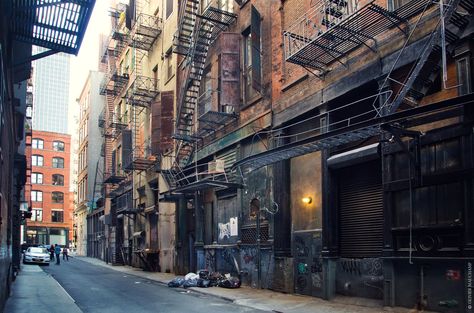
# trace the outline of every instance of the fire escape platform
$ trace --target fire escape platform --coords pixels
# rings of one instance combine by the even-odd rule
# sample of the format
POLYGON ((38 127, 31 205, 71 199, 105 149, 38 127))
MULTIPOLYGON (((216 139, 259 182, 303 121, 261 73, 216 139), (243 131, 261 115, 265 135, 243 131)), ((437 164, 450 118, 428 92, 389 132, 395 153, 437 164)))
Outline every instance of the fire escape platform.
POLYGON ((227 124, 231 121, 236 119, 237 115, 234 113, 229 113, 214 111, 210 110, 199 116, 198 120, 202 123, 206 124, 214 128, 217 126, 222 126, 227 124))
POLYGON ((128 87, 126 93, 126 98, 129 104, 136 106, 145 107, 149 107, 151 103, 155 99, 159 92, 156 88, 158 84, 157 80, 149 77, 138 75, 140 76, 134 76, 132 83, 128 87))
POLYGON ((161 18, 146 14, 143 13, 139 14, 135 23, 132 28, 129 38, 130 38, 130 45, 134 46, 135 48, 147 51, 150 50, 156 40, 161 33, 162 29, 159 24, 161 18))
POLYGON ((147 170, 155 166, 155 165, 157 161, 154 159, 147 158, 141 157, 134 157, 133 160, 124 166, 125 171, 126 170, 139 170, 139 171, 143 170, 147 170))
POLYGON ((211 42, 215 40, 221 32, 226 31, 231 24, 235 23, 237 18, 237 14, 225 11, 212 6, 208 6, 203 13, 197 16, 212 23, 214 26, 211 37, 210 38, 211 42))
POLYGON ((280 146, 242 159, 238 161, 234 164, 233 168, 244 167, 250 169, 257 169, 274 163, 310 153, 323 150, 368 138, 382 133, 381 126, 383 125, 397 122, 402 124, 427 115, 455 108, 464 105, 474 105, 474 94, 467 95, 427 105, 401 111, 391 114, 385 116, 377 117, 348 126, 333 130, 280 146))
POLYGON ((107 173, 103 176, 105 176, 104 183, 107 184, 117 184, 121 182, 125 179, 125 176, 117 174, 118 173, 107 173))
POLYGON ((315 69, 324 72, 328 71, 328 66, 334 62, 337 61, 342 63, 341 59, 348 54, 362 45, 364 45, 374 51, 376 43, 374 38, 379 35, 388 30, 396 27, 406 35, 406 27, 400 25, 407 24, 407 20, 371 2, 334 25, 328 25, 331 27, 327 31, 315 33, 315 37, 311 37, 285 30, 284 34, 286 45, 286 61, 303 66, 303 67, 315 69), (370 46, 367 41, 374 41, 370 46))

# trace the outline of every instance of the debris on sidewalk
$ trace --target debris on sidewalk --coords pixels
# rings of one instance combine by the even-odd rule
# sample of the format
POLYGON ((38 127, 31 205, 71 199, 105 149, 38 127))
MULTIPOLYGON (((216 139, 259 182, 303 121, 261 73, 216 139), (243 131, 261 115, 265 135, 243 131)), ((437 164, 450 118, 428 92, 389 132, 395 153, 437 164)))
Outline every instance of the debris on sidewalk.
POLYGON ((179 276, 168 282, 168 287, 177 288, 183 286, 184 288, 195 287, 205 288, 217 286, 230 289, 237 288, 241 287, 241 282, 239 278, 232 276, 228 273, 224 275, 218 272, 211 273, 207 270, 200 270, 198 274, 190 272, 184 278, 179 276))

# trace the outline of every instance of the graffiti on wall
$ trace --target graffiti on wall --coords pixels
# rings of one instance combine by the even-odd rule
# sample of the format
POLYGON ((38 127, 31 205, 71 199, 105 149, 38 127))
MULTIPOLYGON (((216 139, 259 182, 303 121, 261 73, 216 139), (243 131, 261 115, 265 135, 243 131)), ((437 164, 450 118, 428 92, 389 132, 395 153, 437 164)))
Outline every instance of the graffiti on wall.
POLYGON ((345 295, 366 297, 379 299, 383 297, 383 266, 381 259, 377 258, 352 259, 346 258, 341 258, 337 264, 337 273, 336 286, 337 292, 345 295))

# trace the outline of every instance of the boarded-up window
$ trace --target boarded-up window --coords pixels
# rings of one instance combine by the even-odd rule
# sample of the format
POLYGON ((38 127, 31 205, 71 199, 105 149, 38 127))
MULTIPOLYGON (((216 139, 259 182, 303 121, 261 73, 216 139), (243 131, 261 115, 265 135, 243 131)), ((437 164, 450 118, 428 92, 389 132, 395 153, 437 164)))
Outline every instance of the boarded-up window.
POLYGON ((162 91, 160 101, 153 103, 152 108, 152 138, 151 142, 152 154, 156 155, 164 153, 172 147, 173 118, 173 112, 174 108, 173 105, 174 91, 168 91, 163 93, 162 91))
POLYGON ((127 130, 122 130, 122 156, 123 168, 127 168, 127 167, 132 161, 132 135, 131 130, 125 129, 127 130))

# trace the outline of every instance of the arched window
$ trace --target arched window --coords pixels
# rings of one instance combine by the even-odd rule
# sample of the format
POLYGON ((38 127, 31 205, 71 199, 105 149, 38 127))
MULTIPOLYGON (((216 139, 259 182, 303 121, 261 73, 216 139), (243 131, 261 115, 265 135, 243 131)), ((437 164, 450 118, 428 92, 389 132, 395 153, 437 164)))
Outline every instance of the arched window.
POLYGON ((64 184, 64 176, 59 174, 53 174, 52 177, 52 184, 54 185, 63 186, 64 184))
POLYGON ((32 141, 32 148, 35 149, 44 149, 44 141, 41 139, 37 138, 33 138, 32 141))
POLYGON ((54 157, 53 160, 53 168, 64 168, 64 159, 59 157, 54 157))
POLYGON ((64 142, 60 141, 54 141, 53 144, 53 150, 56 151, 61 151, 61 152, 65 151, 65 146, 64 142))
POLYGON ((31 201, 34 202, 42 202, 43 200, 43 195, 42 191, 32 190, 31 193, 31 201))
POLYGON ((52 202, 55 203, 63 203, 64 201, 64 193, 60 192, 52 192, 52 202))
POLYGON ((43 174, 41 173, 32 173, 31 178, 31 183, 34 184, 43 184, 43 174))
POLYGON ((35 166, 42 167, 44 163, 44 160, 42 155, 32 155, 32 166, 35 166))

